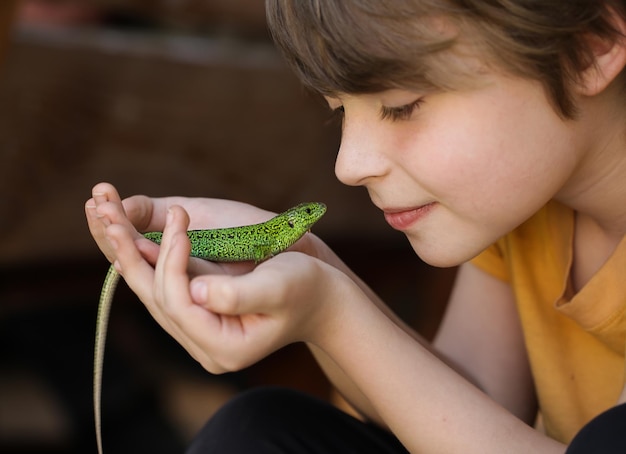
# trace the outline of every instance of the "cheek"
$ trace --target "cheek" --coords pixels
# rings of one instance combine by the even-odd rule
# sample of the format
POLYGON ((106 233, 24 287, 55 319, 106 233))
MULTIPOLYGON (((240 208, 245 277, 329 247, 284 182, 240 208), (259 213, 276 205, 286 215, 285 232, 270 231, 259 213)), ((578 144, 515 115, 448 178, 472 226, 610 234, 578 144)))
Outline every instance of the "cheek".
POLYGON ((425 187, 453 201, 458 198, 471 206, 490 204, 506 210, 513 199, 534 209, 552 197, 568 173, 568 162, 571 152, 567 127, 552 111, 533 107, 524 102, 517 102, 483 109, 460 110, 440 121, 441 127, 429 129, 416 145, 422 152, 417 154, 417 166, 425 169, 423 183, 425 187), (476 115, 466 114, 474 110, 476 115))
MULTIPOLYGON (((432 144, 436 144, 437 153, 423 155, 425 168, 420 184, 439 202, 440 207, 412 240, 413 247, 423 260, 436 266, 451 266, 472 258, 482 250, 523 223, 551 199, 561 186, 569 171, 550 159, 549 140, 541 144, 535 137, 531 141, 518 137, 511 139, 506 135, 497 138, 492 134, 488 139, 474 140, 474 136, 459 129, 445 138, 433 137, 432 144), (543 147, 542 153, 530 151, 527 147, 543 147)), ((563 147, 558 153, 567 153, 567 147, 563 147)))
POLYGON ((435 196, 447 199, 459 197, 464 198, 470 193, 485 192, 500 184, 500 180, 507 179, 507 167, 501 159, 503 144, 498 143, 492 135, 488 136, 477 134, 472 125, 465 122, 458 122, 456 127, 434 128, 430 129, 413 143, 413 148, 417 150, 411 167, 417 171, 416 176, 424 188, 435 196))

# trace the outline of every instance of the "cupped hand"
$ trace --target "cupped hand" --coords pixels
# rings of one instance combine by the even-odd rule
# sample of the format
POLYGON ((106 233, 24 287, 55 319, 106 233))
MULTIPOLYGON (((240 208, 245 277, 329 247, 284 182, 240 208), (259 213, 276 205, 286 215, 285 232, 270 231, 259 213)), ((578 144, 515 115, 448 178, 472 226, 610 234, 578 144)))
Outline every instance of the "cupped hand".
MULTIPOLYGON (((208 370, 215 373, 240 369, 257 361, 283 346, 296 341, 312 341, 331 326, 329 310, 334 304, 324 304, 337 299, 342 287, 338 282, 353 284, 344 274, 328 264, 302 253, 286 252, 256 266, 252 263, 218 264, 189 258, 190 243, 185 231, 190 228, 208 228, 256 223, 269 219, 272 213, 241 203, 221 200, 173 198, 153 199, 143 196, 135 196, 122 201, 113 186, 104 183, 94 186, 93 197, 85 205, 90 230, 99 247, 113 263, 159 324, 208 370), (164 231, 161 248, 144 238, 137 230, 146 231, 164 231), (189 216, 192 212, 195 225, 190 227, 189 216)), ((307 234, 299 243, 311 245, 317 241, 314 235, 307 234)))
POLYGON ((153 315, 172 336, 197 360, 208 370, 214 373, 238 370, 259 360, 281 347, 296 341, 314 341, 333 325, 332 320, 337 319, 333 309, 341 288, 340 281, 348 283, 347 277, 333 267, 308 255, 296 252, 286 252, 258 265, 246 274, 203 274, 190 280, 186 267, 190 247, 185 232, 188 219, 180 207, 172 207, 167 222, 151 289, 146 289, 146 293, 140 296, 153 315))

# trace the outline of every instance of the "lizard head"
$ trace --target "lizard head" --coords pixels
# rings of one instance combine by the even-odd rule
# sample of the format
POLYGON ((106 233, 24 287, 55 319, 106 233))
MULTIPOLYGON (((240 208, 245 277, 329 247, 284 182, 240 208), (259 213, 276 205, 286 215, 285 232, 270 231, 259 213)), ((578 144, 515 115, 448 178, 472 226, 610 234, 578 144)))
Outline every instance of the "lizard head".
POLYGON ((326 205, 318 202, 312 202, 308 203, 303 203, 291 208, 278 216, 284 218, 288 226, 299 232, 303 233, 307 231, 323 216, 326 211, 326 205))

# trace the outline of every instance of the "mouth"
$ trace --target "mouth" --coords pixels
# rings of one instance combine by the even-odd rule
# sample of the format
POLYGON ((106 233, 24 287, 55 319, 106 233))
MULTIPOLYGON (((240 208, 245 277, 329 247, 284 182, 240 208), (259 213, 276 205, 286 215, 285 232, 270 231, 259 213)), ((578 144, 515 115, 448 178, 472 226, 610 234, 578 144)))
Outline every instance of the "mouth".
POLYGON ((428 214, 435 205, 435 201, 415 208, 393 209, 387 209, 383 210, 385 219, 390 226, 396 230, 402 231, 406 230, 428 214))

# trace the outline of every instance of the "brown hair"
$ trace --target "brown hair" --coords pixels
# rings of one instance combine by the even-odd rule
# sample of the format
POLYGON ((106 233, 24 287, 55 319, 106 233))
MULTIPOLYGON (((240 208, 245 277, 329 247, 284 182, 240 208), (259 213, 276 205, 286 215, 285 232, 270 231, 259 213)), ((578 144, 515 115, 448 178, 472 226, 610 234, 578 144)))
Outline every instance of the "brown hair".
POLYGON ((611 13, 626 15, 626 0, 266 0, 268 23, 274 40, 305 85, 325 95, 340 93, 371 93, 392 88, 427 90, 447 90, 458 88, 468 70, 456 56, 465 49, 473 49, 485 62, 513 74, 541 81, 557 111, 566 118, 573 118, 577 112, 568 88, 579 79, 580 72, 593 63, 593 54, 589 44, 589 36, 614 40, 622 35, 612 26, 611 13))

